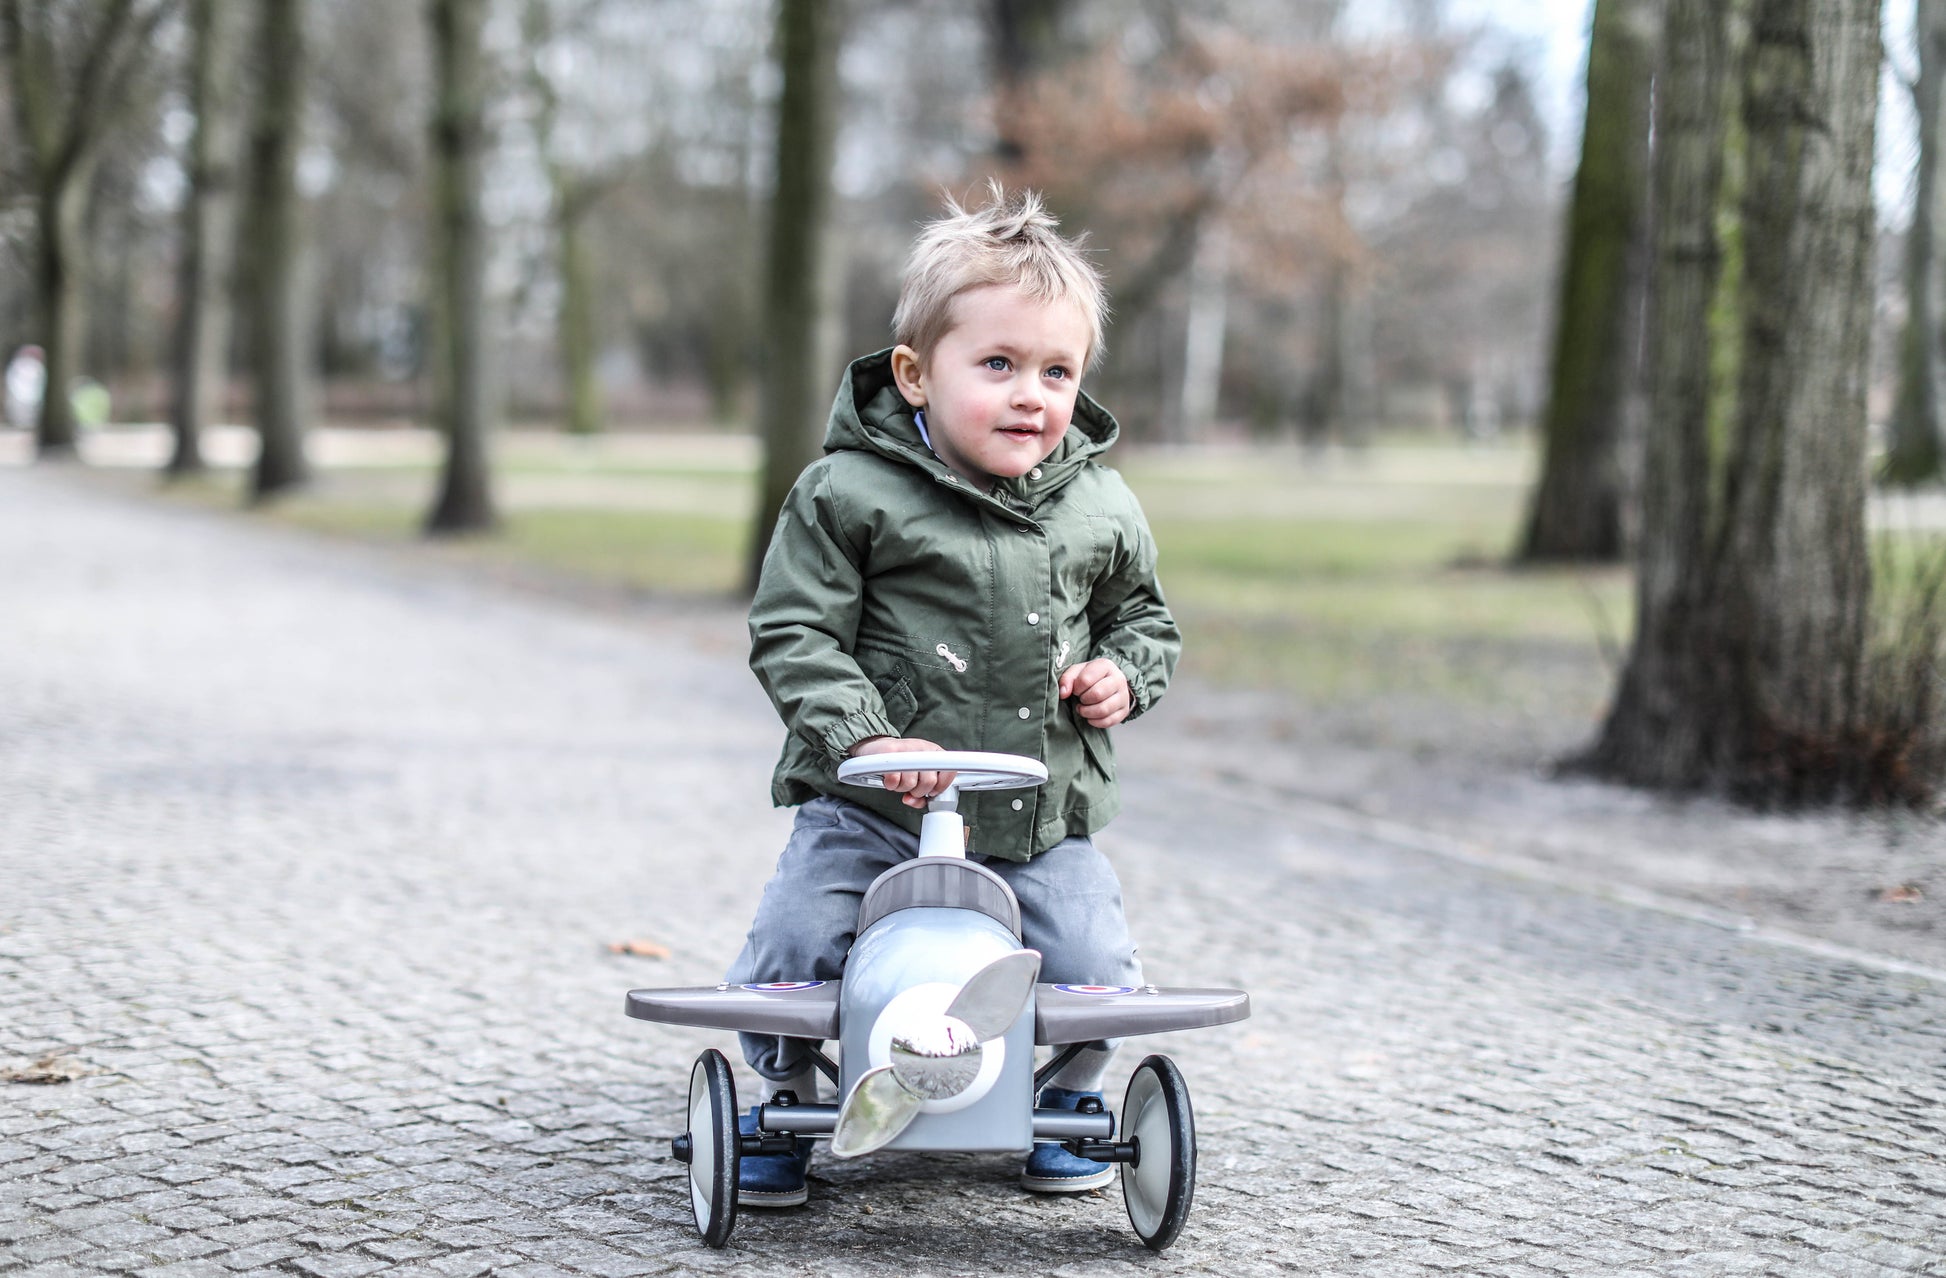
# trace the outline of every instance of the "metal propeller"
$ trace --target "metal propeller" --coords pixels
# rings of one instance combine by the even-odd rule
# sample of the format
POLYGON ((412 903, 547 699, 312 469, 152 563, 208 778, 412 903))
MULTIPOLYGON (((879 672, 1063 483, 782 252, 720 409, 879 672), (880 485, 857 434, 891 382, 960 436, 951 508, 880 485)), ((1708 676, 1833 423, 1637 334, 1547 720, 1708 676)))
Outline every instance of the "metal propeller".
POLYGON ((943 1100, 963 1093, 980 1073, 985 1042, 1003 1035, 1025 1008, 1039 973, 1041 954, 1024 948, 996 959, 969 978, 942 1015, 917 1019, 894 1030, 890 1044, 891 1063, 868 1071, 858 1079, 840 1109, 831 1144, 833 1155, 852 1158, 879 1149, 898 1137, 927 1100, 943 1100))

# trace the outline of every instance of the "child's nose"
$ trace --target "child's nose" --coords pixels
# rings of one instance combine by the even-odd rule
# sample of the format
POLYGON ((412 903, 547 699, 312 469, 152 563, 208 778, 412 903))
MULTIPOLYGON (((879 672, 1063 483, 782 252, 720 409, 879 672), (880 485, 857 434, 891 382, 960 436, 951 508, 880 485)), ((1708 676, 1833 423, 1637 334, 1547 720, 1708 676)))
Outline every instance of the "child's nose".
POLYGON ((1044 400, 1037 379, 1029 376, 1015 379, 1013 402, 1016 407, 1027 409, 1036 409, 1043 406, 1044 400))

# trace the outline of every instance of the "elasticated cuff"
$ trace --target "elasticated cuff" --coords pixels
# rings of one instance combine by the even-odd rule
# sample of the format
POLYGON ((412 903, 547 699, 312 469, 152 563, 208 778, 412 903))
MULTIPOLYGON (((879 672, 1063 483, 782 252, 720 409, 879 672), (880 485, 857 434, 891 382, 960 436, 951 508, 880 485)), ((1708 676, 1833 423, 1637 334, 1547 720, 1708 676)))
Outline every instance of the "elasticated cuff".
POLYGON ((828 730, 817 743, 834 762, 842 762, 859 742, 878 736, 898 737, 899 731, 880 713, 863 711, 847 717, 828 730))
POLYGON ((1124 675, 1130 687, 1130 710, 1124 722, 1131 721, 1146 711, 1150 705, 1150 699, 1143 675, 1126 658, 1109 653, 1109 659, 1114 662, 1124 675))

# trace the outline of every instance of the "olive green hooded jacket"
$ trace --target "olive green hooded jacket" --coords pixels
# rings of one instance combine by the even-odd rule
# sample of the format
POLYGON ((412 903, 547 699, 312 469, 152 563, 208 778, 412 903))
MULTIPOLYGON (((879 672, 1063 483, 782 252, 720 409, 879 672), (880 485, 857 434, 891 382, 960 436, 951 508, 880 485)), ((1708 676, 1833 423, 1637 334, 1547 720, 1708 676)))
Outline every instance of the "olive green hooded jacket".
POLYGON ((1039 789, 965 795, 961 803, 975 851, 1021 862, 1069 837, 1101 829, 1120 809, 1110 738, 1057 699, 1060 670, 1100 656, 1114 660, 1130 681, 1133 718, 1162 696, 1179 655, 1180 638, 1156 579, 1157 549, 1137 501, 1118 474, 1095 461, 1118 437, 1115 419, 1083 393, 1061 445, 1039 467, 984 494, 952 471, 928 449, 892 379, 889 350, 852 363, 831 410, 822 457, 799 476, 776 525, 749 616, 753 668, 789 729, 771 792, 777 805, 795 805, 821 793, 839 795, 917 830, 921 815, 889 793, 838 783, 834 770, 856 743, 879 735, 921 737, 950 750, 999 751, 1041 759, 1051 775, 1039 789))

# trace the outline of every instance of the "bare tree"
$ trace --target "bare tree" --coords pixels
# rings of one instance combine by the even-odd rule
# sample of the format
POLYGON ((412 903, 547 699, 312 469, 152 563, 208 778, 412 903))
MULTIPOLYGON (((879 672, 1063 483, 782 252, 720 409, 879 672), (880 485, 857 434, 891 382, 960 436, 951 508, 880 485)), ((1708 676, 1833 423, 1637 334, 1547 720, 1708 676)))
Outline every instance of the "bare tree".
POLYGON ((80 249, 90 187, 102 142, 127 106, 144 46, 173 7, 173 0, 106 0, 100 4, 61 0, 0 0, 0 47, 12 86, 11 95, 34 186, 37 250, 35 280, 47 375, 37 428, 37 448, 43 458, 73 454, 76 444, 76 424, 67 390, 77 371, 86 322, 80 249))
POLYGON ((1916 114, 1918 150, 1911 221, 1905 243, 1904 279, 1907 314, 1899 352, 1898 396, 1890 425, 1890 444, 1884 465, 1884 477, 1893 483, 1914 484, 1936 479, 1946 467, 1946 345, 1946 313, 1946 193, 1938 172, 1946 98, 1941 79, 1946 73, 1946 0, 1916 0, 1918 73, 1911 86, 1916 114))
POLYGON ((1624 552, 1625 479, 1622 454, 1634 394, 1649 187, 1650 99, 1663 0, 1597 0, 1591 32, 1583 145, 1571 202, 1561 270, 1550 389, 1544 422, 1544 458, 1518 555, 1523 561, 1619 562, 1624 552))
POLYGON ((1734 435, 1720 467, 1711 460, 1709 301, 1721 288, 1721 249, 1715 227, 1725 156, 1731 6, 1672 5, 1666 68, 1658 94, 1658 224, 1654 414, 1648 444, 1637 636, 1612 712, 1590 760, 1596 768, 1632 782, 1663 787, 1716 786, 1763 798, 1825 798, 1867 792, 1870 748, 1860 739, 1861 679, 1869 582, 1864 523, 1865 369, 1871 304, 1868 267, 1873 237, 1871 170, 1879 56, 1879 0, 1755 0, 1743 95, 1748 174, 1742 212, 1745 259, 1734 435))
POLYGON ((1300 139, 1343 114, 1346 85, 1369 67, 1290 34, 1317 34, 1298 14, 1318 15, 1324 27, 1336 5, 1311 0, 1282 8, 1261 28, 1227 24, 1164 5, 1128 11, 1148 35, 1142 56, 1131 58, 1120 40, 1109 38, 1040 75, 1016 100, 1016 132, 1034 141, 1013 174, 1045 192, 1069 225, 1086 228, 1109 268, 1119 335, 1098 379, 1118 400, 1123 425, 1132 435, 1205 426, 1218 399, 1235 310, 1272 291, 1286 310, 1303 284, 1290 278, 1296 240, 1316 250, 1323 202, 1300 139))
POLYGON ((1700 783, 1715 764, 1709 728, 1692 720, 1713 697, 1715 648, 1705 629, 1713 496, 1710 447, 1711 367, 1710 313, 1721 283, 1724 249, 1717 229, 1735 74, 1731 57, 1733 6, 1671 5, 1656 103, 1654 304, 1647 357, 1651 405, 1644 457, 1636 632, 1616 700, 1589 762, 1598 770, 1640 783, 1670 787, 1700 783))
POLYGON ((262 0, 259 39, 259 91, 251 142, 249 255, 253 313, 252 352, 256 386, 255 421, 260 444, 251 487, 251 501, 262 502, 309 480, 304 444, 311 384, 306 315, 304 208, 295 173, 302 137, 308 71, 305 0, 262 0))
POLYGON ((759 506, 746 582, 753 589, 776 519, 800 471, 816 457, 836 355, 836 272, 829 240, 838 81, 837 67, 843 24, 840 0, 780 0, 777 22, 784 83, 778 103, 776 183, 772 194, 767 262, 761 426, 764 457, 759 506))
MULTIPOLYGON (((546 166, 553 195, 552 212, 560 290, 555 342, 567 399, 566 429, 573 434, 594 434, 603 428, 603 415, 595 375, 596 336, 594 318, 594 291, 587 231, 588 216, 613 183, 579 175, 555 158, 548 158, 546 166)), ((544 139, 550 131, 554 104, 551 87, 545 91, 542 122, 536 124, 544 139)))
POLYGON ((486 90, 482 39, 487 0, 428 0, 435 70, 435 107, 431 123, 434 191, 432 228, 435 419, 447 446, 440 493, 426 525, 430 533, 457 533, 490 529, 495 522, 486 445, 489 426, 485 276, 487 237, 481 205, 482 165, 486 139, 486 90))
POLYGON ((1745 205, 1744 338, 1738 423, 1726 496, 1725 593, 1720 597, 1728 648, 1744 693, 1738 708, 1745 741, 1783 785, 1816 784, 1827 752, 1844 749, 1858 705, 1870 579, 1865 523, 1866 377, 1872 304, 1871 267, 1876 222, 1871 183, 1880 62, 1880 0, 1762 0, 1755 8, 1744 117, 1749 149, 1745 205))
POLYGON ((987 46, 991 80, 994 87, 993 118, 995 134, 994 157, 1006 170, 1024 165, 1034 142, 1031 115, 1026 109, 1026 99, 1034 76, 1053 62, 1061 47, 1061 24, 1070 0, 986 0, 987 46))
POLYGON ((1372 416, 1370 364, 1370 304, 1359 263, 1354 260, 1358 238, 1351 227, 1347 209, 1346 150, 1347 119, 1340 117, 1323 122, 1324 156, 1321 174, 1325 209, 1337 247, 1326 255, 1318 288, 1316 349, 1313 370, 1306 388, 1302 429, 1311 443, 1320 445, 1333 436, 1347 442, 1366 443, 1372 416))
POLYGON ((221 0, 188 0, 191 35, 190 103, 196 121, 187 159, 189 189, 183 212, 183 245, 178 286, 180 316, 175 336, 174 389, 170 420, 175 444, 166 470, 173 475, 203 470, 200 435, 223 384, 231 316, 229 267, 235 230, 239 134, 235 98, 238 81, 241 6, 221 0))
MULTIPOLYGON (((562 158, 558 136, 562 104, 560 86, 545 65, 553 41, 561 34, 554 10, 556 0, 529 0, 523 15, 527 48, 527 87, 535 102, 534 127, 552 195, 550 210, 560 291, 555 343, 567 400, 566 429, 573 434, 593 434, 603 429, 603 412, 595 375, 596 336, 593 268, 588 241, 588 220, 597 205, 618 183, 619 175, 612 171, 587 172, 562 158)), ((585 19, 598 11, 595 3, 587 3, 573 16, 585 19)))

